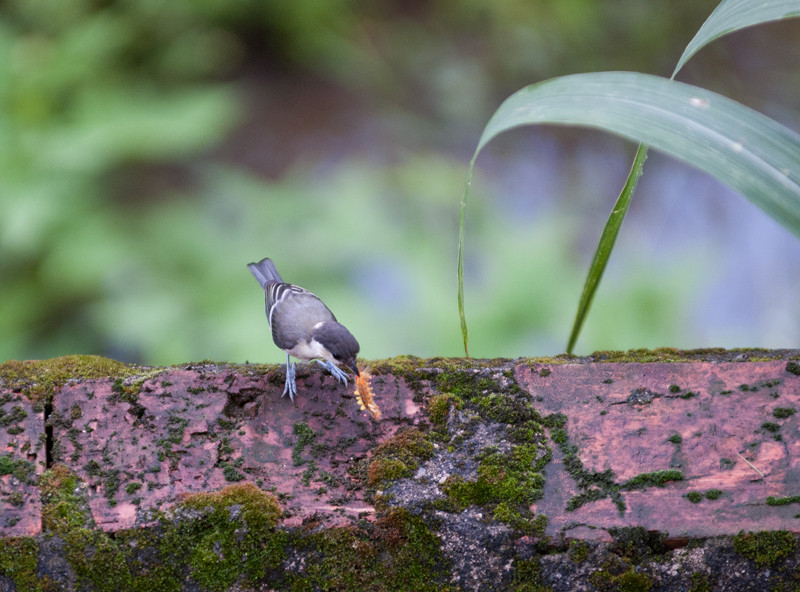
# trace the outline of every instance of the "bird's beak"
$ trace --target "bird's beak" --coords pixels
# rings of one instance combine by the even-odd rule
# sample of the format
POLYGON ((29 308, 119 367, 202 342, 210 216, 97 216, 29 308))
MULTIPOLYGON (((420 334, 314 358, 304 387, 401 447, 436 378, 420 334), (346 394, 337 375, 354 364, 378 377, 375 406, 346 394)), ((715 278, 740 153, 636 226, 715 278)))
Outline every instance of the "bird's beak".
POLYGON ((348 368, 352 370, 356 376, 360 376, 360 373, 357 366, 356 360, 357 359, 353 358, 345 362, 345 364, 348 368))

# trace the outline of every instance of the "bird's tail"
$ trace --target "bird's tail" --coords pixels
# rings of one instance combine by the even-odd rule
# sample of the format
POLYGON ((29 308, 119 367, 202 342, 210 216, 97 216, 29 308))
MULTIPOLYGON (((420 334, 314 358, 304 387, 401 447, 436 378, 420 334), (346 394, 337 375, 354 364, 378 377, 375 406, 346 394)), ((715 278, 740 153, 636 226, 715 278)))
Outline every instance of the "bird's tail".
POLYGON ((251 263, 247 266, 258 281, 262 288, 269 282, 276 282, 280 283, 283 281, 273 262, 270 258, 265 258, 257 263, 251 263))

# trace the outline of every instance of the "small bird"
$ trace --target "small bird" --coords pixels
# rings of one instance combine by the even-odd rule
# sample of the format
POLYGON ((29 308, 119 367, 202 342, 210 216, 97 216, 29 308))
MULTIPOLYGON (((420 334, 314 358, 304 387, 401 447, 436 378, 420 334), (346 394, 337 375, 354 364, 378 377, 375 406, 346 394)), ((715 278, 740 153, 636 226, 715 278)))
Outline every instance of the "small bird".
POLYGON ((288 393, 292 402, 297 391, 295 381, 295 363, 290 363, 290 356, 305 360, 315 360, 324 367, 338 380, 347 385, 347 374, 336 365, 341 364, 360 376, 355 360, 361 346, 347 328, 337 322, 335 316, 319 298, 306 289, 284 282, 270 258, 265 258, 257 263, 248 263, 248 268, 258 281, 265 293, 266 312, 274 343, 287 353, 286 383, 282 397, 288 393))

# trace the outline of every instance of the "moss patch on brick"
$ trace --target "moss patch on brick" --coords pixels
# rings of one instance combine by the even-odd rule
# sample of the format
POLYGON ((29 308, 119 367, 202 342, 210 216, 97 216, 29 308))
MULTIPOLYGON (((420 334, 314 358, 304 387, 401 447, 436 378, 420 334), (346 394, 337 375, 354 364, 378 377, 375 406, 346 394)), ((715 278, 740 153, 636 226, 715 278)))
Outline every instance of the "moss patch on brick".
POLYGON ((433 453, 434 446, 418 428, 414 427, 401 428, 393 437, 387 439, 377 446, 367 469, 367 482, 370 487, 377 487, 383 485, 390 481, 405 477, 411 477, 417 469, 420 461, 430 458, 433 453))
POLYGON ((413 590, 423 592, 442 590, 456 592, 459 588, 447 584, 449 572, 441 552, 439 540, 420 518, 412 516, 407 510, 395 508, 378 518, 373 526, 365 524, 362 528, 334 528, 317 532, 299 533, 292 538, 293 545, 307 555, 308 559, 302 572, 287 574, 285 585, 280 589, 303 590, 413 590))
POLYGON ((122 378, 139 373, 142 369, 107 358, 91 355, 69 355, 51 359, 22 361, 10 360, 0 364, 0 378, 7 388, 21 391, 38 408, 52 397, 53 393, 70 380, 79 379, 93 379, 109 377, 122 378))
POLYGON ((790 532, 782 530, 780 531, 764 531, 753 533, 740 532, 733 539, 733 547, 735 552, 740 554, 755 562, 757 567, 772 567, 793 554, 797 548, 797 538, 790 532))
POLYGON ((2 545, 2 553, 0 553, 0 575, 9 578, 14 584, 17 591, 39 592, 43 590, 44 582, 38 580, 36 575, 38 554, 38 544, 36 540, 30 537, 10 537, 0 539, 0 545, 2 545))

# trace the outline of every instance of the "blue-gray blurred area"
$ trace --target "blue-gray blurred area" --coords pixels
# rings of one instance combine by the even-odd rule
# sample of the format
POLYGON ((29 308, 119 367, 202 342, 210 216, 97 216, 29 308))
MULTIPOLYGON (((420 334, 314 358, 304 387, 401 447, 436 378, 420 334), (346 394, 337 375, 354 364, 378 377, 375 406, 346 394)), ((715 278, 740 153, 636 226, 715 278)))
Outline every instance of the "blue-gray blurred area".
MULTIPOLYGON (((89 352, 152 365, 204 359, 277 362, 284 358, 269 337, 260 290, 245 264, 270 255, 286 279, 316 292, 359 339, 365 359, 397 355, 450 356, 463 354, 456 300, 458 213, 470 158, 485 122, 504 98, 521 87, 550 77, 583 71, 632 70, 668 76, 688 42, 717 3, 713 0, 506 0, 418 0, 411 2, 316 0, 261 2, 254 0, 5 0, 0 12, 0 361, 89 352)), ((800 342, 800 240, 743 198, 702 173, 653 151, 576 352, 600 349, 727 346, 797 347, 800 342)), ((511 131, 490 144, 478 160, 467 217, 465 294, 472 356, 485 357, 555 354, 564 350, 583 280, 602 227, 628 172, 636 146, 612 136, 581 129, 539 127, 511 131)), ((800 130, 800 19, 731 34, 703 50, 686 66, 679 79, 725 94, 800 130)))

